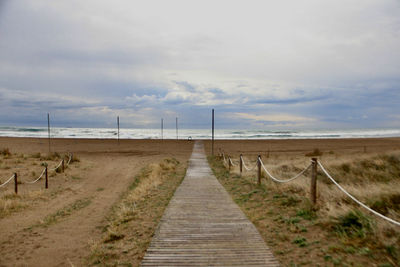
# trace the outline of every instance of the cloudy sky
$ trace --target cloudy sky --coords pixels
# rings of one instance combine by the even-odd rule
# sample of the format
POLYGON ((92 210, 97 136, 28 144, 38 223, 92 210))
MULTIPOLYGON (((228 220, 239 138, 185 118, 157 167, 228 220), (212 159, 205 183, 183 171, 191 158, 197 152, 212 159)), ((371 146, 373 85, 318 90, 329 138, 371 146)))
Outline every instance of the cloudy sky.
POLYGON ((216 109, 216 121, 219 128, 292 129, 311 128, 351 128, 400 127, 400 0, 359 0, 233 1, 195 1, 69 0, 0 0, 0 125, 19 125, 46 126, 46 112, 50 112, 54 125, 78 127, 107 127, 115 124, 117 114, 125 127, 158 127, 162 116, 167 127, 174 127, 175 117, 179 117, 182 128, 209 128, 212 107, 216 109))

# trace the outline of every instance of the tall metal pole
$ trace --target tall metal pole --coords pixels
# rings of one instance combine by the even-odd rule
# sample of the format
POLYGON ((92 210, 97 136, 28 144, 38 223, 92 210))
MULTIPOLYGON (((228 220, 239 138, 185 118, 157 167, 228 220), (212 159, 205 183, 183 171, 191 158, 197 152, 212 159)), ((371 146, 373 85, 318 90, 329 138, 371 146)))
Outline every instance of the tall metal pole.
POLYGON ((212 109, 212 155, 214 155, 214 109, 212 109))
POLYGON ((120 144, 120 125, 119 116, 117 116, 117 120, 118 134, 118 144, 120 144))
POLYGON ((163 118, 161 118, 161 140, 163 140, 163 118))
POLYGON ((176 117, 176 138, 178 141, 178 117, 176 117))
POLYGON ((49 153, 51 153, 50 140, 50 124, 49 113, 47 113, 48 125, 48 139, 49 153))

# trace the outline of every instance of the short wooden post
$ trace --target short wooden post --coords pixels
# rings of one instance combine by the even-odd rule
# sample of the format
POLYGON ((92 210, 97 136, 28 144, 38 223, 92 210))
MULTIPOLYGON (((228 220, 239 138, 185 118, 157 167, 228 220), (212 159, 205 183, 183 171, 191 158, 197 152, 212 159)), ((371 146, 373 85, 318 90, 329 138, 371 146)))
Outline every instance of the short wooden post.
POLYGON ((229 171, 230 173, 231 167, 231 160, 230 156, 228 156, 228 161, 229 171))
POLYGON ((314 204, 316 204, 317 196, 317 168, 318 164, 317 162, 317 158, 312 158, 312 164, 311 181, 311 191, 310 189, 311 195, 311 202, 314 204))
POLYGON ((47 190, 48 186, 48 169, 46 165, 45 170, 45 187, 47 190))
POLYGON ((14 173, 14 177, 15 187, 15 194, 18 194, 18 184, 17 173, 14 173))
POLYGON ((65 168, 64 159, 62 159, 62 171, 64 174, 65 168))
POLYGON ((240 169, 240 175, 242 175, 242 169, 243 165, 242 158, 242 154, 240 154, 240 162, 239 160, 240 165, 239 163, 240 169))
POLYGON ((262 156, 258 155, 257 161, 258 173, 257 171, 258 185, 262 184, 261 183, 261 157, 262 156))

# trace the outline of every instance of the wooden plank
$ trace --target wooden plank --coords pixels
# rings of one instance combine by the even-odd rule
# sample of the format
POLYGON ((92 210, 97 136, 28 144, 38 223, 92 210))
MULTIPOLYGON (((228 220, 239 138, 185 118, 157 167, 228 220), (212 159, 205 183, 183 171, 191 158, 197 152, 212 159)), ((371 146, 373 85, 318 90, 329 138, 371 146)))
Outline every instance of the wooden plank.
POLYGON ((207 162, 202 143, 196 141, 185 178, 176 191, 168 206, 159 226, 142 262, 141 266, 280 266, 263 240, 255 227, 245 216, 213 174, 207 162))

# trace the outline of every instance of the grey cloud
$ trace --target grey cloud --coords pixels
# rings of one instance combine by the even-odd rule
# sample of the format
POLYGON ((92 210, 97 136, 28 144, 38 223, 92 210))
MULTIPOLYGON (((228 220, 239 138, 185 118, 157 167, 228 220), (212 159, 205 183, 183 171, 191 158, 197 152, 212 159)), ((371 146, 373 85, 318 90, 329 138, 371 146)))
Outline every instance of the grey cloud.
MULTIPOLYGON (((294 2, 289 10, 284 2, 255 1, 251 5, 244 1, 205 2, 201 4, 189 4, 182 1, 155 2, 160 7, 154 10, 154 2, 121 1, 111 4, 107 1, 56 1, 46 0, 28 1, 0 1, 0 89, 1 112, 12 116, 0 115, 0 122, 38 123, 37 117, 48 109, 67 125, 101 124, 120 111, 127 117, 131 113, 154 120, 154 126, 158 128, 158 117, 176 112, 189 127, 209 127, 209 109, 216 108, 218 115, 238 112, 259 113, 278 110, 283 113, 317 117, 314 127, 328 126, 379 127, 394 121, 393 114, 399 114, 400 62, 400 5, 398 1, 380 0, 350 0, 345 4, 329 0, 321 4, 318 0, 294 2), (222 22, 220 16, 222 9, 225 14, 222 22), (90 117, 80 116, 90 112, 90 117)), ((219 117, 220 127, 246 127, 244 120, 219 117)), ((273 128, 276 123, 264 122, 273 128)))

